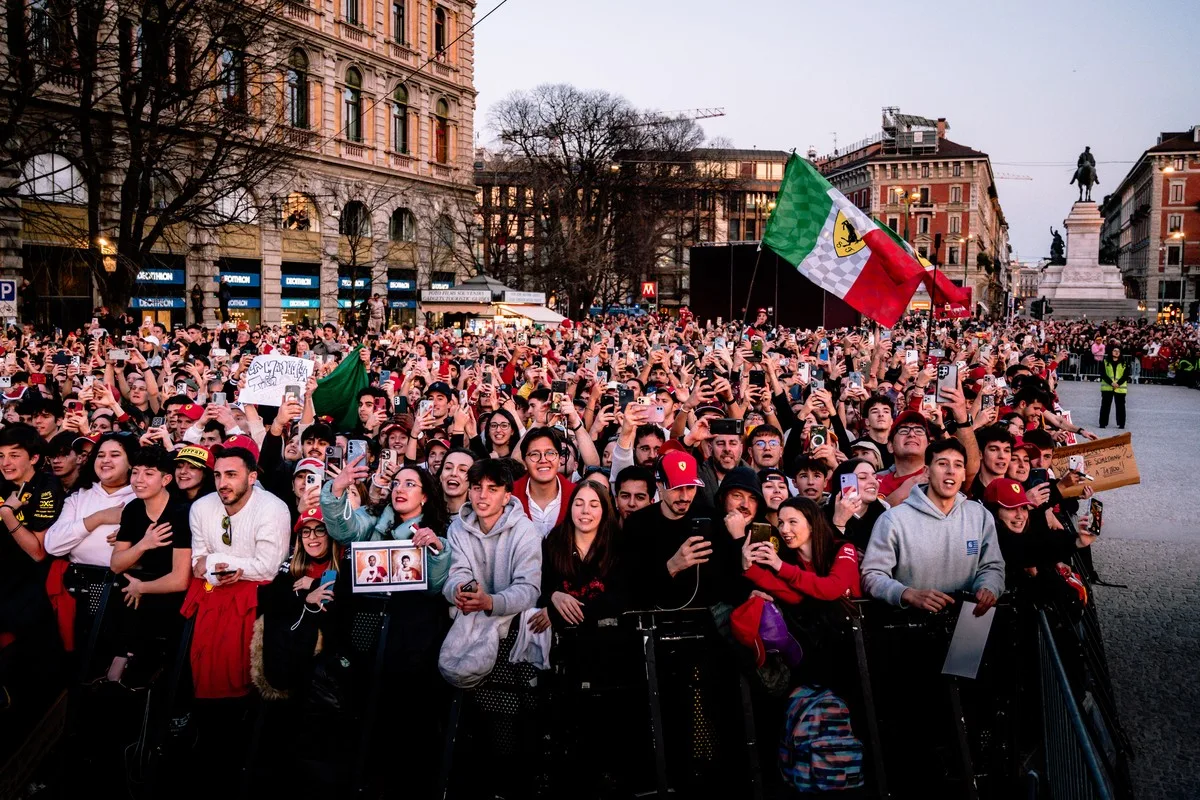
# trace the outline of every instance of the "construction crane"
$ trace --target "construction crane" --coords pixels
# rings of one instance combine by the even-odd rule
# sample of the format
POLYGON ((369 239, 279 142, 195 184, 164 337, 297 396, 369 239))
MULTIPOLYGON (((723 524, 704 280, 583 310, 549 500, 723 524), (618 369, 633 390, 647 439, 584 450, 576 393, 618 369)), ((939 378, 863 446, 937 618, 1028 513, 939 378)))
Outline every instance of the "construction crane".
POLYGON ((994 177, 998 180, 1015 180, 1032 181, 1033 179, 1031 176, 1008 173, 997 173, 994 177))

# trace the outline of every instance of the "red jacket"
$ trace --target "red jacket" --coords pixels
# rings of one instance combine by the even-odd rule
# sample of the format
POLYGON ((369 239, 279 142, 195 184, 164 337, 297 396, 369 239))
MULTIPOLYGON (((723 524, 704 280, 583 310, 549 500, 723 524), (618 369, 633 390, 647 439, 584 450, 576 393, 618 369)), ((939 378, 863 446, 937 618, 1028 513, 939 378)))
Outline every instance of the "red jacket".
POLYGON ((204 699, 242 697, 251 690, 250 651, 260 582, 238 581, 227 586, 211 587, 202 579, 193 578, 181 610, 184 617, 196 617, 190 652, 195 697, 204 699))
POLYGON ((808 567, 784 563, 777 573, 756 564, 745 572, 745 576, 759 588, 767 592, 781 602, 789 604, 799 603, 806 597, 829 601, 844 597, 861 598, 860 576, 856 548, 851 544, 845 543, 840 548, 828 576, 820 577, 808 567))
MULTIPOLYGON (((558 515, 555 525, 561 524, 568 514, 570 497, 575 488, 575 484, 565 478, 562 473, 556 475, 561 491, 561 501, 558 515)), ((528 474, 514 482, 513 493, 520 501, 527 516, 531 518, 527 488, 529 481, 528 474)))

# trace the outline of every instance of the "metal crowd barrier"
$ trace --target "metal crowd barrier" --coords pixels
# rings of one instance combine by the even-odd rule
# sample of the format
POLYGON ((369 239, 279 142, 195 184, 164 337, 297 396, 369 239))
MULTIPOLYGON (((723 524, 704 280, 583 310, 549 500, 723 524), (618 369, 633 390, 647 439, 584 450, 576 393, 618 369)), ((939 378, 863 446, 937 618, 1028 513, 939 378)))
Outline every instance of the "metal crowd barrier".
MULTIPOLYGON (((1178 380, 1175 372, 1163 359, 1139 359, 1140 371, 1135 371, 1134 360, 1130 355, 1123 358, 1127 375, 1139 383, 1154 384, 1174 384, 1178 380)), ((1099 382, 1102 372, 1102 360, 1096 360, 1088 349, 1082 352, 1070 352, 1066 363, 1061 365, 1058 370, 1059 379, 1064 380, 1099 382)))
POLYGON ((1039 610, 1039 651, 1046 781, 1052 798, 1059 800, 1089 799, 1110 800, 1116 797, 1112 782, 1102 764, 1099 752, 1093 742, 1068 678, 1066 669, 1054 643, 1054 636, 1045 612, 1039 610))

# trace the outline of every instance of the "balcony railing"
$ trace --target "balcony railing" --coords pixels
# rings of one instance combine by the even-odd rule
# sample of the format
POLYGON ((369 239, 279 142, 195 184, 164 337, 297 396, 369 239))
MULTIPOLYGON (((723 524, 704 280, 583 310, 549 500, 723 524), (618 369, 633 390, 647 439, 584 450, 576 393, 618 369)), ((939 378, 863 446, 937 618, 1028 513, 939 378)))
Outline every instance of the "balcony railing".
POLYGON ((434 177, 445 179, 451 179, 453 174, 453 169, 446 165, 435 163, 431 163, 431 171, 434 177))
POLYGON ((312 15, 312 9, 306 1, 302 0, 288 0, 285 4, 284 12, 287 17, 294 20, 305 23, 309 22, 312 15))

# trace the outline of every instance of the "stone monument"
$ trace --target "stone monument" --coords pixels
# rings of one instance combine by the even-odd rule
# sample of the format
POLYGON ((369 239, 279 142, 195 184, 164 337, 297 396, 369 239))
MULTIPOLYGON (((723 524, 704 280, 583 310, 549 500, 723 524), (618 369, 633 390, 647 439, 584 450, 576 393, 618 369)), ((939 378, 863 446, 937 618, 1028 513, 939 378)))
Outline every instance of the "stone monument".
POLYGON ((1081 200, 1074 203, 1064 223, 1066 230, 1066 263, 1053 263, 1044 270, 1039 281, 1038 295, 1049 300, 1053 318, 1064 319, 1086 315, 1090 320, 1137 316, 1137 300, 1127 298, 1119 269, 1112 265, 1103 265, 1099 263, 1100 235, 1104 220, 1095 202, 1090 201, 1091 186, 1097 183, 1094 160, 1087 149, 1081 154, 1073 182, 1079 182, 1081 200))

